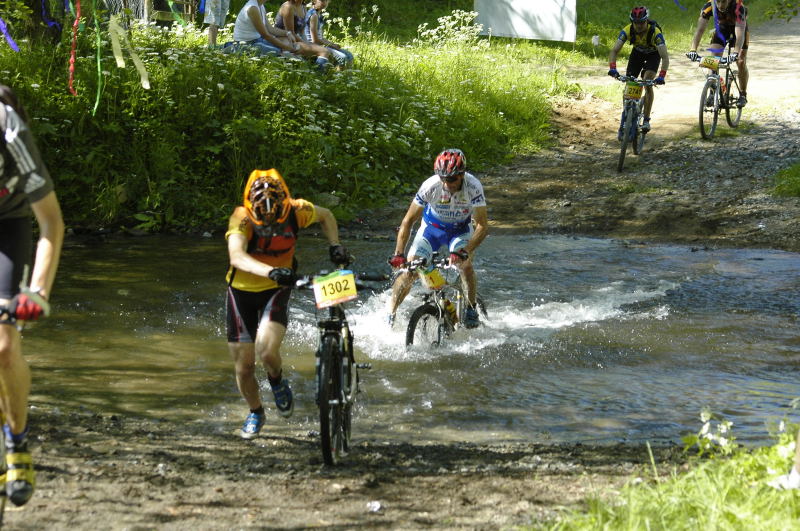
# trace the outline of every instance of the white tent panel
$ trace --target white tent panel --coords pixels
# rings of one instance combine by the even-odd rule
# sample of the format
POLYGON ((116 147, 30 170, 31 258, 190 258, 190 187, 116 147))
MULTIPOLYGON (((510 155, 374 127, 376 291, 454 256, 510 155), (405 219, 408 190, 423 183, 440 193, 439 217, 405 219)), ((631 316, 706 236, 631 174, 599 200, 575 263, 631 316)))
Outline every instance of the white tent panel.
POLYGON ((576 0, 474 0, 475 11, 479 13, 477 22, 483 25, 483 34, 490 34, 496 36, 531 39, 575 42, 576 34, 576 0))

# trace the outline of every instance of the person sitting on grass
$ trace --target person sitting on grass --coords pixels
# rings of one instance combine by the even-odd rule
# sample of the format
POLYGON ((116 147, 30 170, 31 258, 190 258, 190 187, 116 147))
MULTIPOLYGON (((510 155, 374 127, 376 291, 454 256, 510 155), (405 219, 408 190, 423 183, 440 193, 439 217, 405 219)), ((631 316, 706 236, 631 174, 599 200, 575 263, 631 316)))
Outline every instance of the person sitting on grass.
POLYGON ((329 4, 329 0, 314 0, 312 9, 306 11, 305 32, 305 40, 328 48, 332 59, 339 67, 347 67, 352 66, 353 60, 353 54, 336 43, 329 40, 324 37, 324 30, 325 20, 323 12, 329 4))
POLYGON ((305 40, 305 33, 304 29, 306 20, 306 11, 302 0, 287 0, 280 7, 276 15, 275 22, 275 27, 285 30, 293 35, 296 41, 303 46, 301 55, 311 57, 316 57, 315 61, 320 72, 324 72, 328 68, 331 55, 331 51, 325 46, 305 40))
POLYGON ((296 42, 294 35, 284 30, 276 28, 268 22, 264 6, 265 0, 248 0, 239 12, 235 22, 233 40, 224 45, 224 51, 228 53, 239 52, 247 50, 253 51, 258 55, 280 55, 284 52, 295 53, 300 52, 300 44, 296 42))

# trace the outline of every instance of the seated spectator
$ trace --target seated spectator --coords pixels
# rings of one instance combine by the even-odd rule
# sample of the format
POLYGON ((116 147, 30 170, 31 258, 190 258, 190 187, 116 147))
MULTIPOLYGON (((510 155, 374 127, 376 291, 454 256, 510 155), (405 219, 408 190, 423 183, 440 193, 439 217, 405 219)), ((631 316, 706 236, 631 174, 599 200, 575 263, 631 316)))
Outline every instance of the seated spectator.
POLYGON ((326 71, 331 55, 331 50, 323 45, 312 43, 305 38, 305 33, 304 29, 306 20, 306 10, 302 0, 287 0, 280 6, 275 19, 275 26, 292 34, 301 46, 299 53, 305 56, 316 56, 316 64, 321 71, 326 71))
POLYGON ((239 12, 235 22, 233 40, 225 44, 223 52, 230 53, 248 50, 254 51, 259 55, 279 55, 284 52, 295 53, 300 53, 300 45, 296 40, 294 36, 285 30, 279 29, 271 25, 267 19, 264 4, 267 0, 248 0, 239 12))
POLYGON ((325 20, 323 11, 327 8, 330 0, 314 0, 312 9, 306 11, 305 28, 305 40, 309 42, 327 47, 331 53, 331 58, 338 66, 345 67, 352 66, 353 60, 353 54, 347 50, 342 49, 340 45, 329 40, 324 37, 324 30, 325 20))

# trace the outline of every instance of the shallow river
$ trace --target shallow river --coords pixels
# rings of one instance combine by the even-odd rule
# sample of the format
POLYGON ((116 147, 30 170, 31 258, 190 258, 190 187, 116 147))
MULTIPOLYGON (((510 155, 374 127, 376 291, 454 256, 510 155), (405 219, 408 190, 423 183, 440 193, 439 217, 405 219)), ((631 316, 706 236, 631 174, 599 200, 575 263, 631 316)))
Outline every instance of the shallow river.
MULTIPOLYGON (((673 441, 700 428, 699 415, 704 406, 734 422, 733 432, 740 442, 754 444, 769 441, 768 426, 791 412, 790 401, 800 395, 800 254, 758 250, 696 251, 680 246, 631 246, 612 240, 492 235, 484 244, 476 264, 490 317, 479 330, 459 332, 452 344, 440 350, 407 349, 402 345, 409 312, 418 300, 416 291, 403 305, 394 332, 385 323, 387 292, 363 292, 359 302, 350 304, 358 361, 370 361, 374 369, 362 374, 363 391, 354 426, 354 439, 568 442, 673 441)), ((206 423, 211 430, 236 431, 247 411, 238 393, 225 341, 223 295, 227 257, 223 238, 145 237, 66 247, 55 291, 54 317, 26 330, 24 349, 35 373, 32 402, 81 406, 103 414, 131 414, 181 422, 206 423)), ((317 429, 313 382, 316 330, 309 292, 294 293, 290 327, 283 352, 285 369, 297 397, 295 416, 287 421, 277 417, 268 390, 264 395, 269 412, 266 433, 303 435, 317 429)), ((346 242, 357 257, 357 270, 382 271, 393 242, 346 242)), ((313 238, 302 238, 299 255, 302 273, 326 267, 327 246, 313 238)))

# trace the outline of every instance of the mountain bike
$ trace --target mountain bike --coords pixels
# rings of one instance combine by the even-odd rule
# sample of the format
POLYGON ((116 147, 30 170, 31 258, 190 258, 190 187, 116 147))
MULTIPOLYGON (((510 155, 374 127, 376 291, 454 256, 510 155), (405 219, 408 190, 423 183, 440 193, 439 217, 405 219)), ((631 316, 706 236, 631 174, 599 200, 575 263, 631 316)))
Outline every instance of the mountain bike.
POLYGON ((724 56, 698 56, 692 61, 700 63, 700 67, 707 69, 705 83, 702 90, 699 108, 699 122, 702 139, 712 139, 715 133, 720 110, 724 109, 727 123, 733 128, 738 127, 743 109, 739 104, 741 91, 738 80, 738 72, 732 68, 736 61, 732 59, 730 47, 728 47, 728 55, 724 56), (720 67, 724 67, 724 77, 719 74, 720 67))
MULTIPOLYGON (((463 322, 467 306, 467 299, 460 277, 460 273, 457 267, 449 264, 449 258, 438 258, 438 253, 434 252, 429 265, 424 257, 410 261, 407 266, 398 270, 400 272, 418 272, 428 291, 424 294, 422 304, 412 312, 406 332, 406 345, 421 345, 440 346, 463 322)), ((486 319, 488 317, 483 300, 477 295, 476 306, 486 319)))
POLYGON ((331 272, 323 271, 318 274, 298 277, 295 283, 296 288, 313 289, 317 308, 325 311, 318 315, 319 344, 316 353, 316 402, 319 408, 320 428, 320 445, 325 465, 335 465, 349 452, 353 409, 359 389, 359 370, 368 370, 372 366, 367 363, 356 363, 353 352, 353 336, 342 304, 358 297, 358 289, 371 288, 366 282, 388 280, 388 275, 363 273, 355 274, 351 270, 341 269, 331 272))
POLYGON ((644 116, 645 92, 642 87, 651 87, 655 85, 655 80, 638 79, 634 77, 622 75, 616 79, 627 84, 623 93, 622 136, 617 169, 620 173, 623 169, 628 143, 632 144, 634 154, 640 155, 643 149, 647 131, 643 129, 644 123, 644 116))

